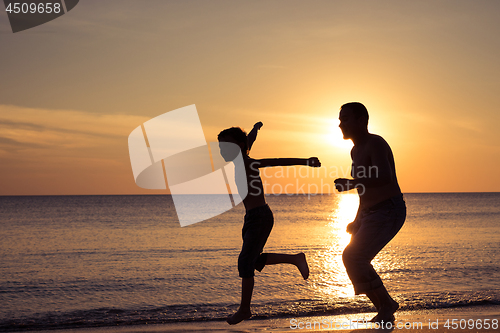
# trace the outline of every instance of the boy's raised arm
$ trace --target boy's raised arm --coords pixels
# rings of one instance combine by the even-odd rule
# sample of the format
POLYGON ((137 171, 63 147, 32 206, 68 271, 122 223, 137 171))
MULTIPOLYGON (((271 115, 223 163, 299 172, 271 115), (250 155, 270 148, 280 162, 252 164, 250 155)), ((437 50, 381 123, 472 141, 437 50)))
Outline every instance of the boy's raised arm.
POLYGON ((253 144, 257 137, 258 130, 263 126, 263 123, 261 122, 257 122, 254 126, 252 130, 249 132, 247 136, 248 150, 250 150, 253 144))
POLYGON ((254 160, 255 166, 258 168, 268 167, 281 166, 286 166, 301 165, 313 167, 320 167, 321 163, 317 157, 311 157, 306 159, 302 158, 284 158, 264 159, 254 160))

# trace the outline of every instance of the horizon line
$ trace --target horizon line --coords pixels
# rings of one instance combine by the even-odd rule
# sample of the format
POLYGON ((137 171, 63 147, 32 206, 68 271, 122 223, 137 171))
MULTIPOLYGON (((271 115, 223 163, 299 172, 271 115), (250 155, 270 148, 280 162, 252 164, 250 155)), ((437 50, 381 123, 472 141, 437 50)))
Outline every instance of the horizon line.
MULTIPOLYGON (((8 195, 0 195, 0 197, 37 197, 60 196, 172 196, 172 194, 156 194, 150 193, 152 194, 28 194, 8 195)), ((409 194, 480 194, 485 193, 496 194, 500 194, 500 191, 477 191, 455 192, 437 192, 403 192, 402 195, 409 194)), ((313 196, 334 195, 353 194, 357 193, 281 193, 277 194, 271 193, 266 193, 265 196, 313 196)), ((228 195, 226 194, 175 194, 176 196, 179 195, 228 195)))

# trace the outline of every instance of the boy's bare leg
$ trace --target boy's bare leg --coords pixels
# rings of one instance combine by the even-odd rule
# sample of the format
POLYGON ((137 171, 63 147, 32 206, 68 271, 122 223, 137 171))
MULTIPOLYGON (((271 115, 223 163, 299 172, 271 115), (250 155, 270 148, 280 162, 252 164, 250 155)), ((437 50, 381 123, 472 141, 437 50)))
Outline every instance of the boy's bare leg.
POLYGON ((307 263, 306 258, 304 253, 300 253, 293 255, 285 254, 281 254, 267 253, 266 265, 270 265, 286 263, 292 264, 296 266, 299 270, 303 278, 306 279, 309 277, 309 268, 307 263))
POLYGON ((394 322, 395 320, 394 314, 397 310, 399 308, 399 304, 391 298, 384 285, 380 287, 366 293, 369 299, 370 299, 377 309, 378 313, 375 317, 371 319, 371 322, 382 322, 380 321, 389 322, 394 322))
MULTIPOLYGON (((252 316, 250 307, 254 284, 254 277, 249 278, 242 278, 242 294, 240 307, 236 313, 227 318, 227 322, 232 325, 236 324, 251 317, 252 316)), ((270 265, 286 263, 295 265, 299 270, 303 278, 307 279, 309 275, 309 268, 304 253, 299 253, 294 255, 284 254, 277 254, 267 253, 266 265, 270 265)))
POLYGON ((238 324, 238 323, 251 317, 252 316, 250 308, 251 300, 253 291, 254 283, 254 277, 249 278, 242 278, 242 289, 241 302, 240 307, 236 313, 231 316, 227 317, 227 322, 232 325, 238 324))

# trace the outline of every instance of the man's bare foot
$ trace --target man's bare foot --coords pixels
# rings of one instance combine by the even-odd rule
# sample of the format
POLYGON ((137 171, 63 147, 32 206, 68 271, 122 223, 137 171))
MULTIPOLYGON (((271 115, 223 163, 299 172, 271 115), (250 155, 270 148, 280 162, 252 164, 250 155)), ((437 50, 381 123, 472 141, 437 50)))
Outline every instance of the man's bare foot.
POLYGON ((370 322, 379 323, 383 321, 384 322, 389 322, 393 323, 395 322, 395 318, 394 313, 398 310, 399 306, 397 302, 393 300, 391 306, 389 307, 384 308, 384 307, 381 308, 376 316, 370 320, 370 322))
POLYGON ((395 317, 393 314, 386 318, 381 315, 382 314, 378 314, 372 318, 369 322, 374 323, 379 323, 383 322, 385 323, 389 322, 394 323, 395 321, 395 317))
POLYGON ((244 320, 249 319, 252 315, 250 310, 245 310, 239 309, 236 313, 231 316, 228 317, 226 321, 227 321, 228 324, 233 325, 237 324, 244 320))
POLYGON ((297 259, 296 265, 300 272, 302 276, 305 280, 308 279, 309 275, 309 268, 307 263, 306 258, 304 253, 300 253, 296 255, 297 259))

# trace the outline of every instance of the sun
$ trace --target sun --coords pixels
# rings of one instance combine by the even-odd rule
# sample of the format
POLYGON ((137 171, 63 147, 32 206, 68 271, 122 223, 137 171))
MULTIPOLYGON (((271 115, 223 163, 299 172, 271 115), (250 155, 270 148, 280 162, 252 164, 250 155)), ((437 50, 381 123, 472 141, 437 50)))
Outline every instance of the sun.
POLYGON ((354 146, 351 140, 345 140, 342 133, 341 129, 338 127, 339 121, 338 119, 334 119, 336 120, 331 120, 329 125, 328 126, 329 129, 327 135, 326 133, 327 138, 327 142, 336 147, 344 149, 350 149, 354 146))

